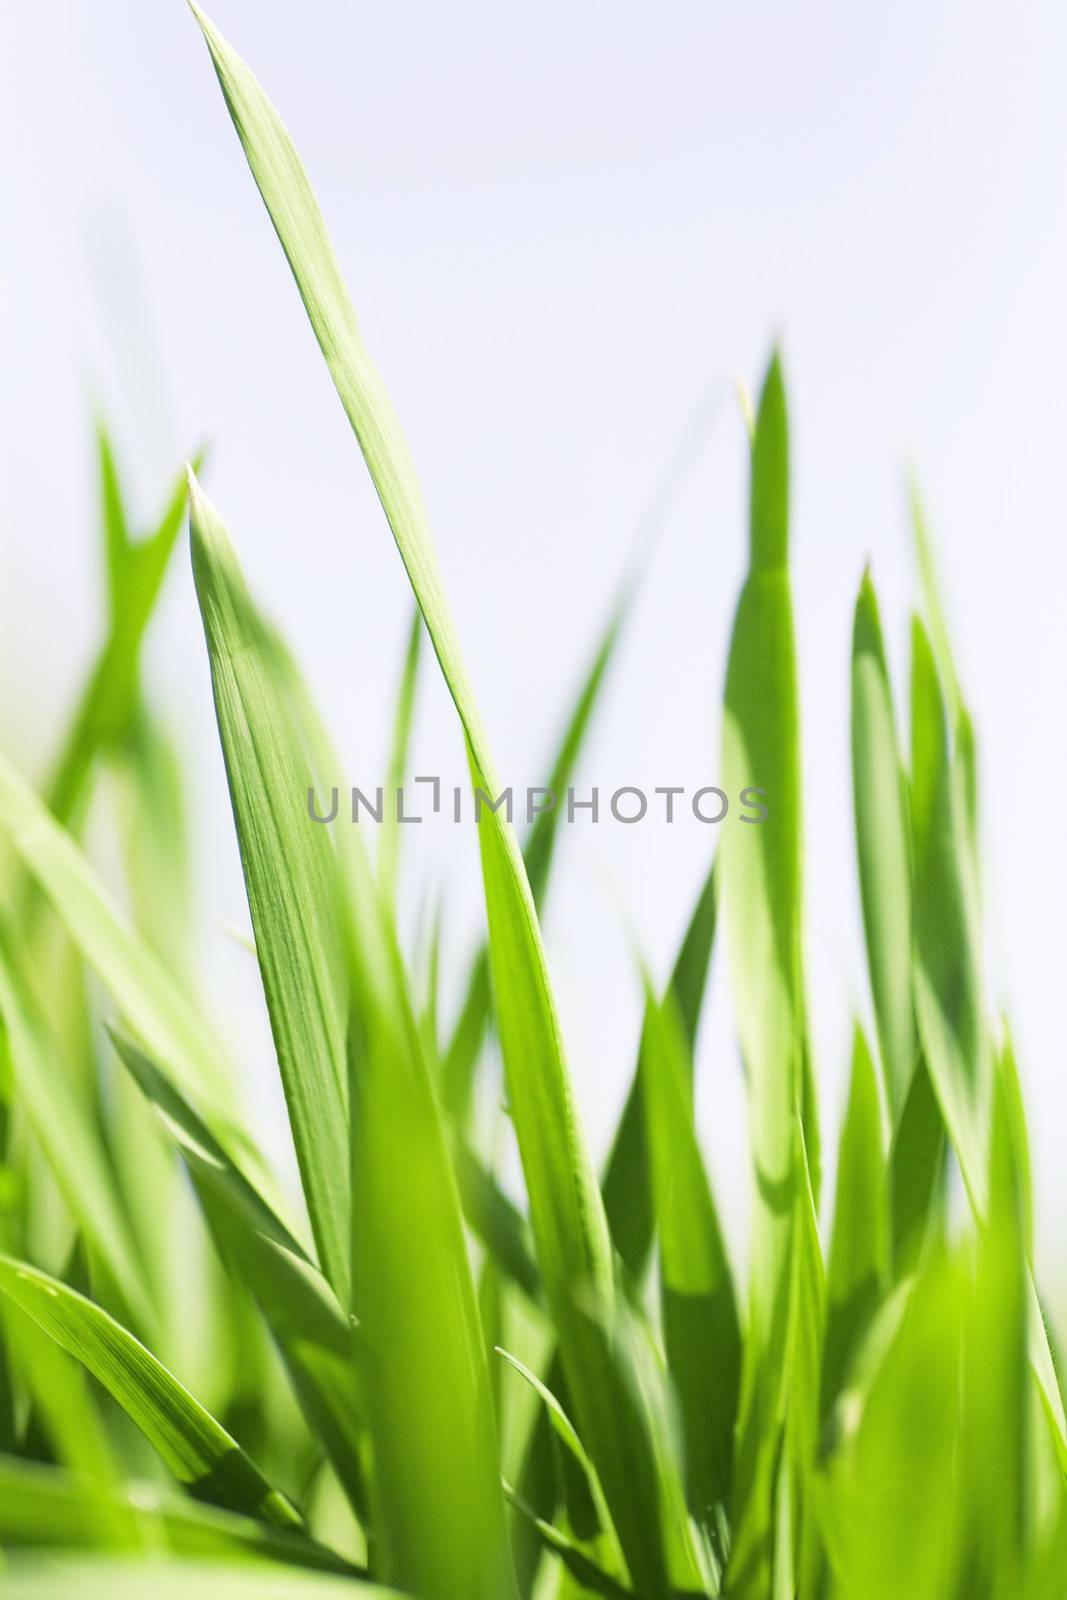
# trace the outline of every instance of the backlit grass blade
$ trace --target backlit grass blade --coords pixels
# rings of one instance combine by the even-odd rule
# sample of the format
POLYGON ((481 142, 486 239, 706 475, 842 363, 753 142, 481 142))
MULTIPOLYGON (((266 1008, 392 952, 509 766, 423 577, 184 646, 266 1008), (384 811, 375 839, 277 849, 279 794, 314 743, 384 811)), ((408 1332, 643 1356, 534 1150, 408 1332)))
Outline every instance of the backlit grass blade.
POLYGON ((249 1139, 237 1120, 221 1049, 162 963, 118 910, 79 849, 12 765, 0 753, 0 829, 50 899, 57 914, 88 965, 95 971, 128 1023, 183 1092, 196 1105, 217 1134, 239 1150, 250 1150, 249 1139))
POLYGON ((878 1088, 867 1042, 858 1024, 854 1033, 849 1095, 839 1145, 833 1226, 827 1273, 827 1325, 822 1357, 821 1408, 824 1416, 837 1398, 857 1348, 884 1294, 888 1262, 888 1220, 886 1198, 886 1163, 878 1088))
POLYGON ((155 1317, 146 1292, 144 1271, 120 1203, 94 1109, 74 1083, 31 1000, 11 967, 0 943, 0 1048, 7 1056, 18 1101, 24 1109, 72 1215, 84 1231, 124 1309, 146 1335, 154 1329, 155 1317))
POLYGON ((6 1456, 0 1456, 0 1545, 9 1550, 48 1549, 55 1551, 104 1549, 114 1545, 112 1529, 124 1529, 129 1546, 191 1558, 235 1558, 279 1561, 291 1566, 351 1573, 350 1564, 296 1530, 287 1531, 198 1502, 149 1482, 112 1489, 89 1477, 6 1456))
POLYGON ((290 725, 284 701, 273 691, 269 646, 258 624, 221 518, 191 476, 190 521, 194 575, 210 662, 217 724, 225 762, 259 964, 304 1192, 322 1266, 344 1305, 350 1294, 350 1198, 345 1040, 348 1000, 337 913, 336 867, 329 833, 309 820, 307 767, 297 729, 290 725))
MULTIPOLYGON (((564 1354, 581 1407, 580 1421, 623 1536, 634 1577, 658 1597, 668 1583, 661 1532, 633 1505, 634 1451, 651 1448, 639 1422, 627 1435, 621 1431, 617 1398, 605 1377, 602 1319, 610 1318, 614 1291, 610 1244, 600 1198, 576 1115, 533 901, 516 837, 502 813, 483 806, 479 826, 495 999, 511 1108, 525 1175, 542 1276, 562 1330, 564 1354), (593 1316, 576 1312, 576 1299, 585 1296, 596 1309, 593 1316)), ((197 12, 230 113, 382 503, 464 730, 474 787, 495 799, 500 789, 443 590, 414 467, 386 391, 367 353, 317 203, 279 117, 248 69, 198 9, 197 12)))
POLYGON ((300 1526, 300 1517, 286 1499, 269 1485, 236 1442, 151 1353, 102 1309, 57 1280, 22 1262, 0 1255, 0 1290, 22 1308, 53 1340, 88 1369, 135 1422, 172 1472, 192 1495, 281 1527, 300 1526))
POLYGON ((678 1397, 685 1443, 687 1499, 691 1512, 723 1554, 721 1542, 732 1479, 734 1430, 740 1382, 741 1339, 730 1267, 694 1126, 688 1050, 675 1004, 670 995, 661 1005, 646 988, 647 1023, 641 1069, 659 1245, 661 1310, 668 1366, 678 1397))
POLYGON ((310 1424, 329 1453, 342 1484, 358 1510, 365 1512, 364 1476, 360 1454, 364 1409, 354 1325, 305 1251, 243 1173, 239 1172, 205 1125, 148 1058, 132 1042, 117 1034, 112 1037, 124 1065, 157 1112, 185 1161, 211 1234, 221 1255, 253 1296, 275 1341, 310 1424))
POLYGON ((868 963, 883 1072, 894 1122, 900 1117, 915 1061, 916 1041, 911 988, 911 873, 906 792, 876 596, 869 573, 864 574, 856 604, 852 646, 852 768, 857 854, 868 963))
POLYGON ((790 1250, 797 1199, 795 1123, 803 1102, 804 1016, 801 970, 801 857, 800 758, 793 616, 788 567, 788 419, 780 360, 772 358, 759 403, 752 452, 749 571, 737 607, 727 669, 723 731, 724 786, 731 795, 753 787, 763 791, 769 817, 760 824, 737 823, 724 829, 721 845, 728 955, 747 1086, 755 1191, 751 1252, 750 1307, 742 1391, 737 1492, 742 1513, 736 1530, 730 1581, 744 1597, 763 1593, 774 1517, 768 1474, 773 1466, 791 1288, 790 1250))

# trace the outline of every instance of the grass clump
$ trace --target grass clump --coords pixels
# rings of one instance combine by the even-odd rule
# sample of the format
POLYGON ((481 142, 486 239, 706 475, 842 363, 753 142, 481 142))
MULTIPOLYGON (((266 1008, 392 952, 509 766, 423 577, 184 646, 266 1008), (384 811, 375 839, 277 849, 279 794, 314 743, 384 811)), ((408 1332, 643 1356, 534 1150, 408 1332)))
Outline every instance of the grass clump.
MULTIPOLYGON (((645 1011, 629 1092, 603 1176, 597 1177, 576 1107, 537 914, 550 877, 557 813, 542 813, 522 844, 504 813, 483 806, 478 824, 487 925, 450 1032, 440 1029, 435 987, 405 959, 396 921, 397 831, 371 860, 359 829, 311 825, 304 796, 341 772, 290 653, 249 592, 223 522, 191 471, 148 540, 131 539, 107 435, 100 449, 111 629, 50 781, 39 794, 0 759, 0 832, 8 843, 0 951, 0 1297, 0 1529, 6 1594, 418 1595, 425 1600, 509 1600, 590 1594, 657 1600, 868 1600, 957 1596, 1049 1600, 1067 1593, 1067 1437, 1062 1396, 1031 1267, 1029 1165, 1012 1043, 983 986, 973 738, 917 517, 926 620, 913 623, 909 754, 902 754, 873 583, 860 582, 852 652, 852 745, 858 866, 875 1030, 856 1028, 833 1200, 822 1194, 822 1143, 804 971, 800 736, 789 558, 789 434, 785 383, 774 357, 752 423, 749 558, 726 663, 722 760, 728 790, 763 789, 768 820, 726 825, 665 989, 645 979, 645 1011), (181 981, 185 891, 173 863, 182 825, 176 769, 139 678, 139 648, 187 509, 196 589, 254 937, 303 1195, 294 1208, 253 1142, 213 1029, 181 981), (712 949, 722 932, 749 1100, 754 1222, 746 1282, 735 1282, 693 1116, 693 1061, 712 949), (79 844, 94 788, 116 770, 133 918, 119 913, 79 844), (520 1207, 499 1186, 475 1103, 496 1034, 526 1197, 520 1207), (184 1326, 191 1271, 211 1330, 206 1349, 192 1350, 184 1326), (961 1175, 967 1218, 950 1219, 952 1173, 961 1175)), ((475 789, 498 793, 495 769, 441 581, 418 484, 396 416, 365 346, 317 204, 282 122, 245 65, 194 5, 235 127, 375 486, 418 604, 398 700, 390 776, 403 775, 424 629, 456 706, 475 789)), ((626 615, 625 600, 612 617, 566 727, 550 780, 559 792, 577 760, 626 615)))

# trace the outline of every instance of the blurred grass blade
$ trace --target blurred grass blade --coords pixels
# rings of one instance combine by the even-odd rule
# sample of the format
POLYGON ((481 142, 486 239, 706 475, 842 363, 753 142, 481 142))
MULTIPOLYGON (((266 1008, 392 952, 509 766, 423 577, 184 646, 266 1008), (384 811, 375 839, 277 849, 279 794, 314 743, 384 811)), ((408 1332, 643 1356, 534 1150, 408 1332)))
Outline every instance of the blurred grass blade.
POLYGON ((24 1108, 70 1212, 84 1231, 124 1309, 146 1335, 154 1329, 155 1319, 146 1291, 144 1271, 119 1200, 94 1111, 60 1061, 58 1050, 8 961, 0 940, 0 1050, 6 1051, 19 1104, 24 1108))
POLYGON ((112 608, 110 631, 95 664, 46 788, 47 804, 59 821, 73 823, 96 755, 123 736, 136 709, 140 651, 184 517, 187 493, 184 472, 177 480, 156 530, 142 542, 130 542, 126 528, 110 444, 101 434, 101 468, 109 580, 112 608))
POLYGON ((330 835, 309 821, 307 763, 281 697, 273 692, 269 645, 260 630, 222 520, 190 476, 190 524, 194 575, 211 667, 214 701, 262 979, 302 1182, 321 1263, 343 1305, 350 1299, 350 1196, 345 1038, 348 1000, 337 915, 336 869, 330 835))
POLYGON ((201 1558, 241 1557, 280 1561, 293 1566, 352 1573, 348 1563, 294 1529, 289 1531, 191 1500, 154 1484, 143 1483, 109 1490, 96 1479, 0 1455, 0 1545, 13 1550, 37 1547, 56 1550, 106 1548, 114 1543, 109 1530, 125 1527, 131 1547, 201 1558))
POLYGON ((233 1110, 232 1089, 224 1073, 222 1052, 193 1008, 188 1004, 163 964, 119 912, 70 836, 60 827, 15 768, 0 753, 0 828, 50 899, 60 920, 127 1020, 154 1057, 221 1136, 251 1155, 251 1145, 233 1110))
POLYGON ((865 573, 856 602, 852 646, 852 767, 857 854, 868 963, 883 1073, 894 1124, 901 1115, 915 1062, 916 1042, 911 989, 912 920, 906 794, 876 595, 869 574, 865 573))
POLYGON ((771 361, 761 394, 752 449, 749 571, 737 607, 727 671, 723 732, 724 787, 732 794, 754 786, 766 793, 769 816, 762 824, 727 827, 721 842, 727 939, 736 1015, 747 1084, 755 1195, 751 1250, 750 1309, 742 1389, 737 1485, 738 1516, 730 1571, 739 1596, 760 1595, 767 1583, 774 1515, 770 1476, 776 1455, 776 1421, 784 1372, 791 1283, 790 1253, 797 1197, 795 1122, 803 1101, 804 1015, 801 970, 801 877, 800 759, 793 615, 788 570, 788 418, 781 366, 777 354, 771 361))
POLYGON ((469 1226, 485 1247, 498 1270, 536 1305, 543 1302, 543 1292, 538 1267, 532 1253, 528 1226, 524 1215, 502 1190, 496 1180, 462 1136, 454 1134, 452 1142, 452 1162, 465 1216, 469 1226))
MULTIPOLYGON (((622 1433, 616 1396, 604 1376, 602 1317, 610 1318, 614 1292, 610 1242, 600 1198, 574 1108, 533 900, 515 835, 502 814, 483 806, 479 826, 495 999, 511 1107, 525 1174, 542 1277, 562 1331, 564 1355, 581 1401, 580 1422, 604 1484, 636 1580, 657 1597, 669 1586, 665 1549, 671 1535, 649 1525, 647 1504, 639 1514, 633 1503, 635 1449, 647 1453, 652 1446, 635 1411, 636 1432, 622 1433), (574 1309, 576 1297, 587 1296, 597 1309, 591 1317, 574 1309)), ((474 787, 495 798, 500 789, 443 590, 414 468, 390 401, 365 348, 316 200, 278 115, 250 72, 197 8, 227 105, 385 511, 464 730, 474 787)))
POLYGON ((379 877, 388 900, 393 904, 396 896, 400 834, 397 817, 396 796, 406 776, 417 685, 423 626, 421 614, 416 604, 412 617, 395 707, 392 737, 385 788, 385 807, 379 845, 379 877))
POLYGON ((276 1343, 308 1419, 329 1454, 343 1487, 361 1514, 366 1514, 364 1477, 360 1454, 364 1409, 354 1326, 303 1248, 245 1176, 237 1170, 209 1130, 143 1052, 122 1035, 111 1035, 124 1065, 157 1112, 184 1160, 217 1249, 253 1296, 276 1343))
POLYGON ((883 1297, 887 1270, 888 1248, 885 1190, 886 1170, 880 1102, 873 1064, 863 1032, 857 1024, 854 1032, 849 1095, 840 1137, 835 1204, 827 1277, 827 1327, 822 1355, 821 1410, 824 1418, 841 1390, 856 1351, 883 1297))
POLYGON ((641 1066, 659 1244, 661 1308, 668 1367, 678 1396, 685 1440, 687 1499, 692 1513, 715 1541, 720 1541, 732 1479, 733 1443, 740 1379, 741 1341, 731 1273, 712 1196, 695 1131, 687 1047, 675 1004, 670 996, 660 1005, 646 982, 647 1027, 641 1066))
POLYGON ((88 1369, 135 1422, 180 1482, 195 1496, 281 1527, 300 1526, 299 1516, 283 1495, 272 1489, 240 1447, 149 1351, 102 1309, 54 1278, 10 1257, 0 1255, 0 1290, 22 1308, 53 1340, 88 1369))

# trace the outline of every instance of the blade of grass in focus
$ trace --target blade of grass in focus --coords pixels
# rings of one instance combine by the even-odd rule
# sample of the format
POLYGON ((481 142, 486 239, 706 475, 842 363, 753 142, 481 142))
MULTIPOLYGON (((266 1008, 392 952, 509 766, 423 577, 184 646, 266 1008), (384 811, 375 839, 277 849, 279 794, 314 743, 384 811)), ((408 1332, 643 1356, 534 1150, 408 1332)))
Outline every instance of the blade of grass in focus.
POLYGON ((210 662, 217 724, 225 762, 259 964, 300 1172, 321 1263, 342 1304, 349 1304, 351 1241, 347 1079, 345 1061, 348 996, 341 946, 333 849, 325 830, 308 824, 306 771, 297 731, 289 725, 284 701, 273 693, 268 643, 262 636, 221 519, 190 475, 190 528, 194 577, 210 662))

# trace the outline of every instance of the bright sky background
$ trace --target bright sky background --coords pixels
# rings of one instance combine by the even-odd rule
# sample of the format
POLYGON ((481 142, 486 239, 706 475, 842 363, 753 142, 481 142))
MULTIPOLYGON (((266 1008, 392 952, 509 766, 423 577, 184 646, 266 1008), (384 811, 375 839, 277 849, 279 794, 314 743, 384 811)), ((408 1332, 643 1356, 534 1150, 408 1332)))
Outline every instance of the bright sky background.
MULTIPOLYGON (((708 390, 724 394, 718 421, 661 544, 583 776, 598 785, 715 782, 722 669, 743 554, 744 441, 729 379, 756 382, 773 337, 783 339, 794 418, 794 565, 803 675, 811 985, 829 1120, 839 1111, 851 1007, 867 1007, 854 878, 847 730, 850 611, 863 563, 870 556, 899 673, 914 589, 901 484, 909 461, 925 483, 966 690, 980 726, 992 971, 1017 1031, 1037 1153, 1042 1255, 1067 1285, 1064 1034, 1066 870, 1063 725, 1067 210, 1065 204, 1067 9, 1045 3, 755 4, 364 5, 338 0, 214 0, 214 19, 249 60, 286 118, 317 188, 361 316, 418 458, 446 580, 501 770, 514 783, 538 782, 559 717, 612 597, 642 504, 691 409, 708 390)), ((377 782, 408 605, 403 573, 228 121, 197 29, 180 0, 59 0, 5 7, 0 22, 0 278, 3 741, 38 770, 102 625, 90 423, 94 396, 107 407, 146 518, 180 458, 211 437, 210 484, 254 583, 300 651, 355 779, 377 782)), ((651 824, 569 831, 546 929, 572 1059, 593 1141, 603 1148, 632 1059, 640 1012, 633 943, 663 975, 707 863, 711 829, 651 824)), ((251 961, 218 927, 246 921, 191 583, 183 556, 152 639, 153 680, 194 761, 209 977, 222 1019, 259 1083, 269 1080, 269 1053, 251 961)), ((722 970, 717 968, 699 1072, 702 1121, 726 1210, 742 1209, 743 1111, 722 970)), ((454 969, 479 907, 476 859, 469 834, 424 827, 409 838, 408 889, 447 891, 454 969)), ((417 768, 463 779, 463 758, 445 695, 428 677, 418 723, 417 768)))

